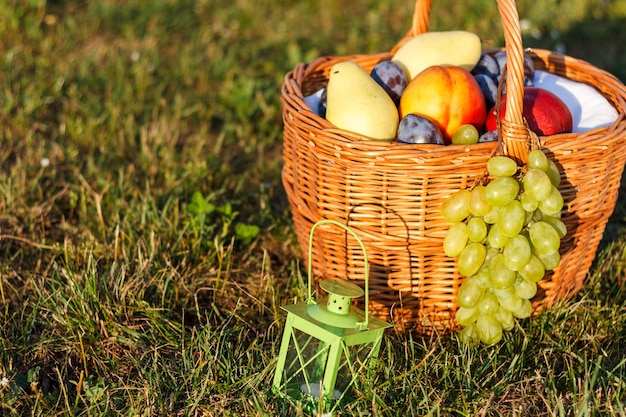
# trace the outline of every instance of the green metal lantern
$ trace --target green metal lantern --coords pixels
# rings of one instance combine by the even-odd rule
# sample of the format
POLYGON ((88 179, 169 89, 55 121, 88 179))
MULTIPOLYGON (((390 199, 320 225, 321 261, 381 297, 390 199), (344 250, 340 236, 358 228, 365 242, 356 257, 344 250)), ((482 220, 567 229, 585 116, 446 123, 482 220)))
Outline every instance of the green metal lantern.
POLYGON ((380 348, 385 329, 392 325, 370 315, 368 287, 369 270, 366 250, 360 238, 348 227, 334 220, 322 220, 313 225, 310 232, 308 272, 308 297, 306 302, 282 307, 287 313, 286 323, 281 345, 278 362, 273 381, 273 389, 277 392, 284 392, 294 398, 312 397, 329 403, 349 398, 349 393, 353 388, 357 388, 365 373, 372 369, 372 361, 376 359, 380 348), (320 288, 328 294, 319 303, 312 297, 312 247, 314 231, 319 226, 328 223, 345 228, 358 242, 364 254, 365 290, 355 284, 342 280, 325 280, 320 283, 320 288), (365 311, 352 305, 352 300, 365 295, 365 311))

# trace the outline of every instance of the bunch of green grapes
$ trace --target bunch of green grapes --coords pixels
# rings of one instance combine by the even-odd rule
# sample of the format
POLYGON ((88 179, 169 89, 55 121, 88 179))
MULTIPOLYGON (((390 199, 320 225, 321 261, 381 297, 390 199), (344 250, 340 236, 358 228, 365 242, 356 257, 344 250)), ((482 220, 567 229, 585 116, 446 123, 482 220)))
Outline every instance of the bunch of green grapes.
POLYGON ((492 179, 485 185, 478 185, 471 189, 463 189, 450 196, 441 207, 442 216, 452 224, 444 238, 443 249, 447 256, 458 258, 457 267, 460 274, 467 277, 458 291, 456 320, 461 329, 460 334, 461 341, 471 344, 479 342, 489 345, 497 343, 502 339, 503 330, 512 330, 516 318, 522 319, 530 316, 532 312, 531 300, 537 292, 537 284, 544 276, 546 271, 554 269, 560 262, 559 248, 562 238, 567 234, 566 225, 560 219, 564 201, 558 189, 560 175, 555 164, 540 149, 529 152, 526 170, 522 171, 515 161, 505 156, 494 156, 488 161, 487 170, 492 179))

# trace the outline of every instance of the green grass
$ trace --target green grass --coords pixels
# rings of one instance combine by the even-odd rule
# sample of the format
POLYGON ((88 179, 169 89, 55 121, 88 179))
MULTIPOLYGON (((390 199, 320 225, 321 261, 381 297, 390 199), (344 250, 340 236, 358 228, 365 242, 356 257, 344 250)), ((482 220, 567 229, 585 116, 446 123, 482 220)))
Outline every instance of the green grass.
MULTIPOLYGON (((282 128, 279 90, 284 74, 298 63, 321 55, 380 52, 391 48, 409 28, 413 4, 383 1, 117 0, 79 1, 10 0, 0 5, 0 379, 0 415, 66 416, 75 415, 182 416, 305 415, 301 404, 280 402, 269 390, 285 316, 278 307, 304 298, 297 244, 289 209, 280 181, 282 128)), ((463 347, 455 335, 420 336, 388 331, 371 388, 360 392, 341 415, 452 415, 469 416, 528 415, 585 416, 626 414, 626 325, 624 204, 620 201, 585 287, 571 300, 522 323, 496 347, 463 347)), ((624 56, 618 53, 626 38, 622 30, 626 12, 620 1, 519 2, 520 13, 530 21, 528 44, 550 48, 563 44, 566 50, 626 79, 624 56)), ((501 43, 496 6, 486 1, 461 2, 446 0, 433 5, 432 29, 466 28, 501 43)))

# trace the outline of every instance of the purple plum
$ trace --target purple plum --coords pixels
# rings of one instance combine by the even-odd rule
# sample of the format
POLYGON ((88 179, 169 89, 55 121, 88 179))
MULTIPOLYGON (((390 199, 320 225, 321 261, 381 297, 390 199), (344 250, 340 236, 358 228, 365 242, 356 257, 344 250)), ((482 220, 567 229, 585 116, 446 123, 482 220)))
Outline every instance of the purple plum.
POLYGON ((400 64, 393 61, 382 61, 373 68, 370 73, 371 77, 385 90, 397 105, 403 92, 408 82, 407 79, 406 73, 400 64))
POLYGON ((497 97, 498 89, 498 85, 496 80, 485 74, 479 74, 474 76, 482 92, 484 97, 487 110, 491 109, 495 105, 497 97))
POLYGON ((471 72, 475 76, 481 74, 487 75, 495 80, 499 79, 500 73, 500 67, 497 60, 489 54, 483 53, 480 58, 478 62, 471 72))
MULTIPOLYGON (((533 86, 533 82, 535 70, 534 63, 532 59, 529 55, 525 54, 524 57, 524 86, 533 86)), ((501 69, 503 68, 507 61, 506 50, 498 51, 494 56, 495 60, 497 61, 501 69)))
POLYGON ((400 142, 412 144, 431 144, 446 145, 441 132, 437 126, 428 117, 413 113, 405 116, 400 121, 397 132, 397 140, 400 142))

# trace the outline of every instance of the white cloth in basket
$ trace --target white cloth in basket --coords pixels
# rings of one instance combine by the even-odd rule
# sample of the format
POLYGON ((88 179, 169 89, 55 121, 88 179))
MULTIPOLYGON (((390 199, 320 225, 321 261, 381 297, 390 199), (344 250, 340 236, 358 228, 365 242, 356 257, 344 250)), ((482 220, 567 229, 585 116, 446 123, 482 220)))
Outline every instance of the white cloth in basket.
POLYGON ((608 100, 593 87, 584 83, 573 81, 558 75, 544 71, 536 70, 533 82, 535 86, 547 89, 555 94, 564 101, 572 113, 574 133, 581 133, 592 129, 611 125, 618 117, 617 110, 610 104, 608 100))

